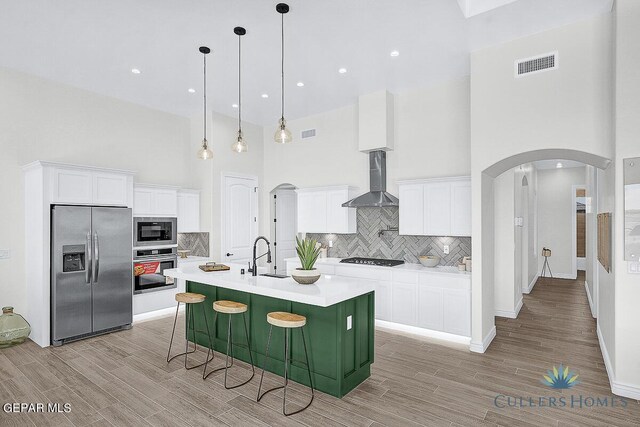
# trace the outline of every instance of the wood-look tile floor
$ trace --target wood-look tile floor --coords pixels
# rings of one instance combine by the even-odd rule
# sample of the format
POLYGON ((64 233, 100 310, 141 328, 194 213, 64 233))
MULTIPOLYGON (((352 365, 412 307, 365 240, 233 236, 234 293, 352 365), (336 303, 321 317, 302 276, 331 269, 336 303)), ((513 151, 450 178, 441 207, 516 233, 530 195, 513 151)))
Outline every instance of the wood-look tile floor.
MULTIPOLYGON (((0 411, 0 425, 103 426, 194 426, 217 425, 399 426, 410 425, 446 426, 461 425, 546 426, 640 426, 640 404, 627 399, 627 407, 584 408, 496 407, 494 400, 497 394, 528 397, 612 397, 582 281, 540 279, 531 294, 524 297, 524 306, 517 320, 497 318, 497 336, 485 355, 473 354, 467 350, 380 331, 376 332, 376 357, 371 377, 342 400, 318 392, 310 409, 291 417, 280 415, 281 394, 268 395, 258 404, 255 399, 259 377, 239 389, 225 390, 222 385, 223 372, 216 373, 203 382, 200 370, 185 371, 179 359, 166 364, 166 350, 173 318, 166 318, 137 324, 130 330, 69 344, 62 347, 41 349, 32 342, 0 351, 0 402, 71 403, 71 412, 64 414, 10 414, 0 411), (581 383, 572 389, 557 391, 540 383, 542 374, 561 362, 579 374, 581 383)), ((233 380, 249 373, 246 364, 239 362, 233 380)), ((304 404, 306 395, 291 393, 293 404, 304 404)), ((268 373, 266 386, 273 386, 279 378, 268 373)), ((295 391, 306 392, 303 388, 294 385, 295 391)), ((221 366, 222 357, 213 363, 221 366)))

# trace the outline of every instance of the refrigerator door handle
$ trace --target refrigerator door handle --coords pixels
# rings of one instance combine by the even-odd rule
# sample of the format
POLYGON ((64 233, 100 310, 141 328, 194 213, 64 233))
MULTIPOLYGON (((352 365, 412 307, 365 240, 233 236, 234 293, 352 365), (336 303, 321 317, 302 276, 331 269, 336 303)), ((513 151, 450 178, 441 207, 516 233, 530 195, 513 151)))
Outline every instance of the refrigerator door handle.
POLYGON ((88 232, 86 236, 86 253, 87 259, 85 265, 85 280, 87 284, 91 284, 91 267, 92 259, 91 252, 92 254, 91 247, 91 232, 88 232))
POLYGON ((99 253, 99 240, 97 231, 95 232, 94 233, 94 257, 93 262, 94 260, 93 269, 93 280, 94 284, 98 283, 99 269, 100 256, 99 253))

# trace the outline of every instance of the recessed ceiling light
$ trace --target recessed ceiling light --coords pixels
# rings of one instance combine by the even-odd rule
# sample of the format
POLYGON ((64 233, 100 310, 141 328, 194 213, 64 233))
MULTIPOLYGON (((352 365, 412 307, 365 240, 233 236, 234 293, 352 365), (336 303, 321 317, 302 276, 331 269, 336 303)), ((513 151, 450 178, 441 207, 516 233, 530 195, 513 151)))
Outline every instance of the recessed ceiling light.
POLYGON ((265 93, 264 92, 261 96, 261 97, 266 99, 267 97, 268 99, 269 95, 265 93))
POLYGON ((140 74, 141 72, 140 70, 136 68, 132 68, 131 71, 134 74, 140 74))
POLYGON ((238 108, 239 107, 238 104, 232 104, 232 108, 238 108))
POLYGON ((339 68, 338 72, 341 74, 343 74, 347 72, 347 69, 345 68, 339 68))
POLYGON ((190 93, 194 93, 197 91, 193 88, 189 88, 188 91, 190 93))
POLYGON ((559 161, 556 165, 556 168, 562 168, 563 166, 564 165, 560 162, 559 161))
POLYGON ((303 87, 304 85, 304 83, 302 82, 297 82, 297 86, 299 87, 303 87))
POLYGON ((399 51, 395 50, 394 50, 390 52, 390 56, 392 57, 396 57, 400 55, 399 51))

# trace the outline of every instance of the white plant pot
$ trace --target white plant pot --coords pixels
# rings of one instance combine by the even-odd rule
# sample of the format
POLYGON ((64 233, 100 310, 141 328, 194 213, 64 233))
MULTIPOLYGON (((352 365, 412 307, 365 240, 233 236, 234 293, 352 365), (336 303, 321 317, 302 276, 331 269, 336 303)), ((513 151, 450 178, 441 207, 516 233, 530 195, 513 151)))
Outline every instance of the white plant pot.
POLYGON ((309 285, 315 283, 321 276, 317 269, 305 270, 300 268, 296 268, 291 274, 292 278, 298 283, 304 285, 309 285))

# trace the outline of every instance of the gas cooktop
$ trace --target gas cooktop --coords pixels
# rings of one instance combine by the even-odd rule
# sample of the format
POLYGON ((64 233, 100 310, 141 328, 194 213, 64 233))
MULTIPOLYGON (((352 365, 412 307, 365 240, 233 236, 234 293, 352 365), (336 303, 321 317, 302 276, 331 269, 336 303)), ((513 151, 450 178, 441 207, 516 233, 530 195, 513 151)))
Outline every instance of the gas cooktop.
POLYGON ((350 258, 346 258, 339 261, 342 263, 348 263, 366 265, 381 266, 385 266, 390 267, 399 265, 404 263, 404 260, 383 259, 371 258, 354 257, 350 258))

